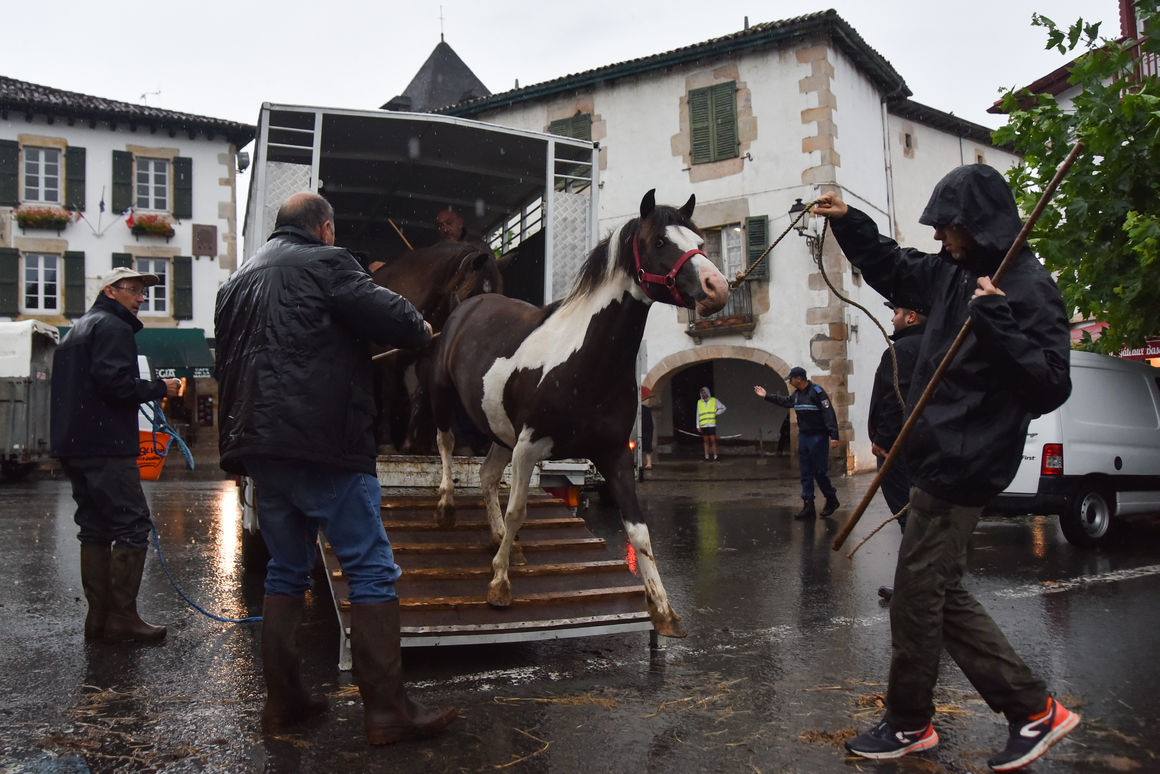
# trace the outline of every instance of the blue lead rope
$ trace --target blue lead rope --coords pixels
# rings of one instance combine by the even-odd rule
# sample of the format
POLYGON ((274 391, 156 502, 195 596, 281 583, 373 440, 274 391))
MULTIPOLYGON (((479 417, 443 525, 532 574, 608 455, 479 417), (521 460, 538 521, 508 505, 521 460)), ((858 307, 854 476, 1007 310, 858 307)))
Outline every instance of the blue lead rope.
MULTIPOLYGON (((166 456, 168 449, 159 448, 156 437, 158 431, 169 434, 178 445, 189 469, 194 470, 194 457, 187 445, 172 426, 167 421, 158 401, 151 401, 140 406, 141 413, 151 422, 153 430, 153 451, 160 456, 166 456)), ((263 621, 259 615, 240 619, 228 618, 208 612, 192 600, 178 585, 168 569, 160 545, 158 532, 155 525, 151 523, 151 531, 156 551, 161 567, 173 587, 187 604, 204 615, 216 621, 227 623, 254 623, 263 621)))
POLYGON ((158 431, 168 434, 172 437, 172 441, 177 444, 184 458, 188 470, 194 470, 194 460, 191 450, 173 427, 167 421, 158 401, 154 400, 140 405, 140 412, 151 422, 153 433, 153 443, 154 453, 160 456, 165 456, 168 450, 159 448, 156 436, 158 431))
POLYGON ((151 524, 151 531, 156 551, 161 567, 169 580, 172 586, 187 604, 207 617, 220 622, 237 624, 242 623, 255 623, 263 621, 260 615, 240 619, 228 618, 208 612, 188 597, 178 585, 168 569, 160 545, 158 532, 155 525, 151 524))

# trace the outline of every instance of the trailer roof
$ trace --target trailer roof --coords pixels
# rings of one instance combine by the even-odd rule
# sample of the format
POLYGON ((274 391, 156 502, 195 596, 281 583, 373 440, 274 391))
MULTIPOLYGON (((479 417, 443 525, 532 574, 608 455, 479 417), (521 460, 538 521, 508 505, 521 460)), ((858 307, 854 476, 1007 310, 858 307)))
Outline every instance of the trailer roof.
POLYGON ((593 143, 559 136, 508 128, 466 119, 428 114, 265 104, 259 132, 268 131, 268 161, 309 164, 317 145, 319 191, 334 205, 341 243, 358 249, 361 245, 402 244, 387 220, 397 225, 415 248, 437 242, 434 220, 436 213, 450 205, 463 217, 468 231, 481 236, 500 226, 504 220, 544 195, 549 175, 560 160, 591 163, 593 143))

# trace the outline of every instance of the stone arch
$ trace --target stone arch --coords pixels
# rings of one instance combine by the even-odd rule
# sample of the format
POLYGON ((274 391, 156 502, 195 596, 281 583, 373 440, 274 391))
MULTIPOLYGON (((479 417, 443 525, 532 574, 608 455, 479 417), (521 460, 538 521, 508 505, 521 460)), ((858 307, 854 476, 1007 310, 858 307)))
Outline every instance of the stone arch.
POLYGON ((648 371, 641 384, 656 392, 662 389, 668 382, 668 375, 687 366, 697 363, 719 359, 736 359, 750 362, 768 367, 784 379, 791 366, 784 360, 766 351, 753 347, 733 345, 715 344, 677 352, 662 359, 648 371))

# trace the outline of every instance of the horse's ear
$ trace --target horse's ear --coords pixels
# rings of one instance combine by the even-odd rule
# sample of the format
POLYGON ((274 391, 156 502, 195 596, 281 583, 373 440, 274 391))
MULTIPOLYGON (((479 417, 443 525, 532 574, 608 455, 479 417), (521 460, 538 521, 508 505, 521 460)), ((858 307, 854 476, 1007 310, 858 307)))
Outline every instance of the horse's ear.
POLYGON ((695 204, 695 194, 691 194, 687 202, 680 208, 679 212, 683 215, 686 220, 691 220, 695 204))
POLYGON ((642 219, 648 217, 655 207, 655 189, 650 189, 643 197, 640 207, 640 215, 642 219))
POLYGON ((516 247, 496 259, 496 264, 498 269, 502 274, 518 256, 520 248, 516 247))

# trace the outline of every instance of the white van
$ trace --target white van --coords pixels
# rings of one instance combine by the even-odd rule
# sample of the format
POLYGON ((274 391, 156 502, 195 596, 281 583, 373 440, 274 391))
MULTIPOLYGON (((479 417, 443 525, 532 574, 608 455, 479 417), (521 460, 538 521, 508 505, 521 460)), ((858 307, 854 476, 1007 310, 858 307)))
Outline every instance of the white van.
POLYGON ((987 511, 1011 514, 1059 514, 1062 532, 1073 545, 1094 546, 1110 532, 1114 518, 1145 512, 1160 512, 1160 370, 1141 362, 1074 350, 1071 354, 1072 393, 1059 409, 1032 420, 1028 428, 1022 462, 1013 482, 989 504, 987 511))

